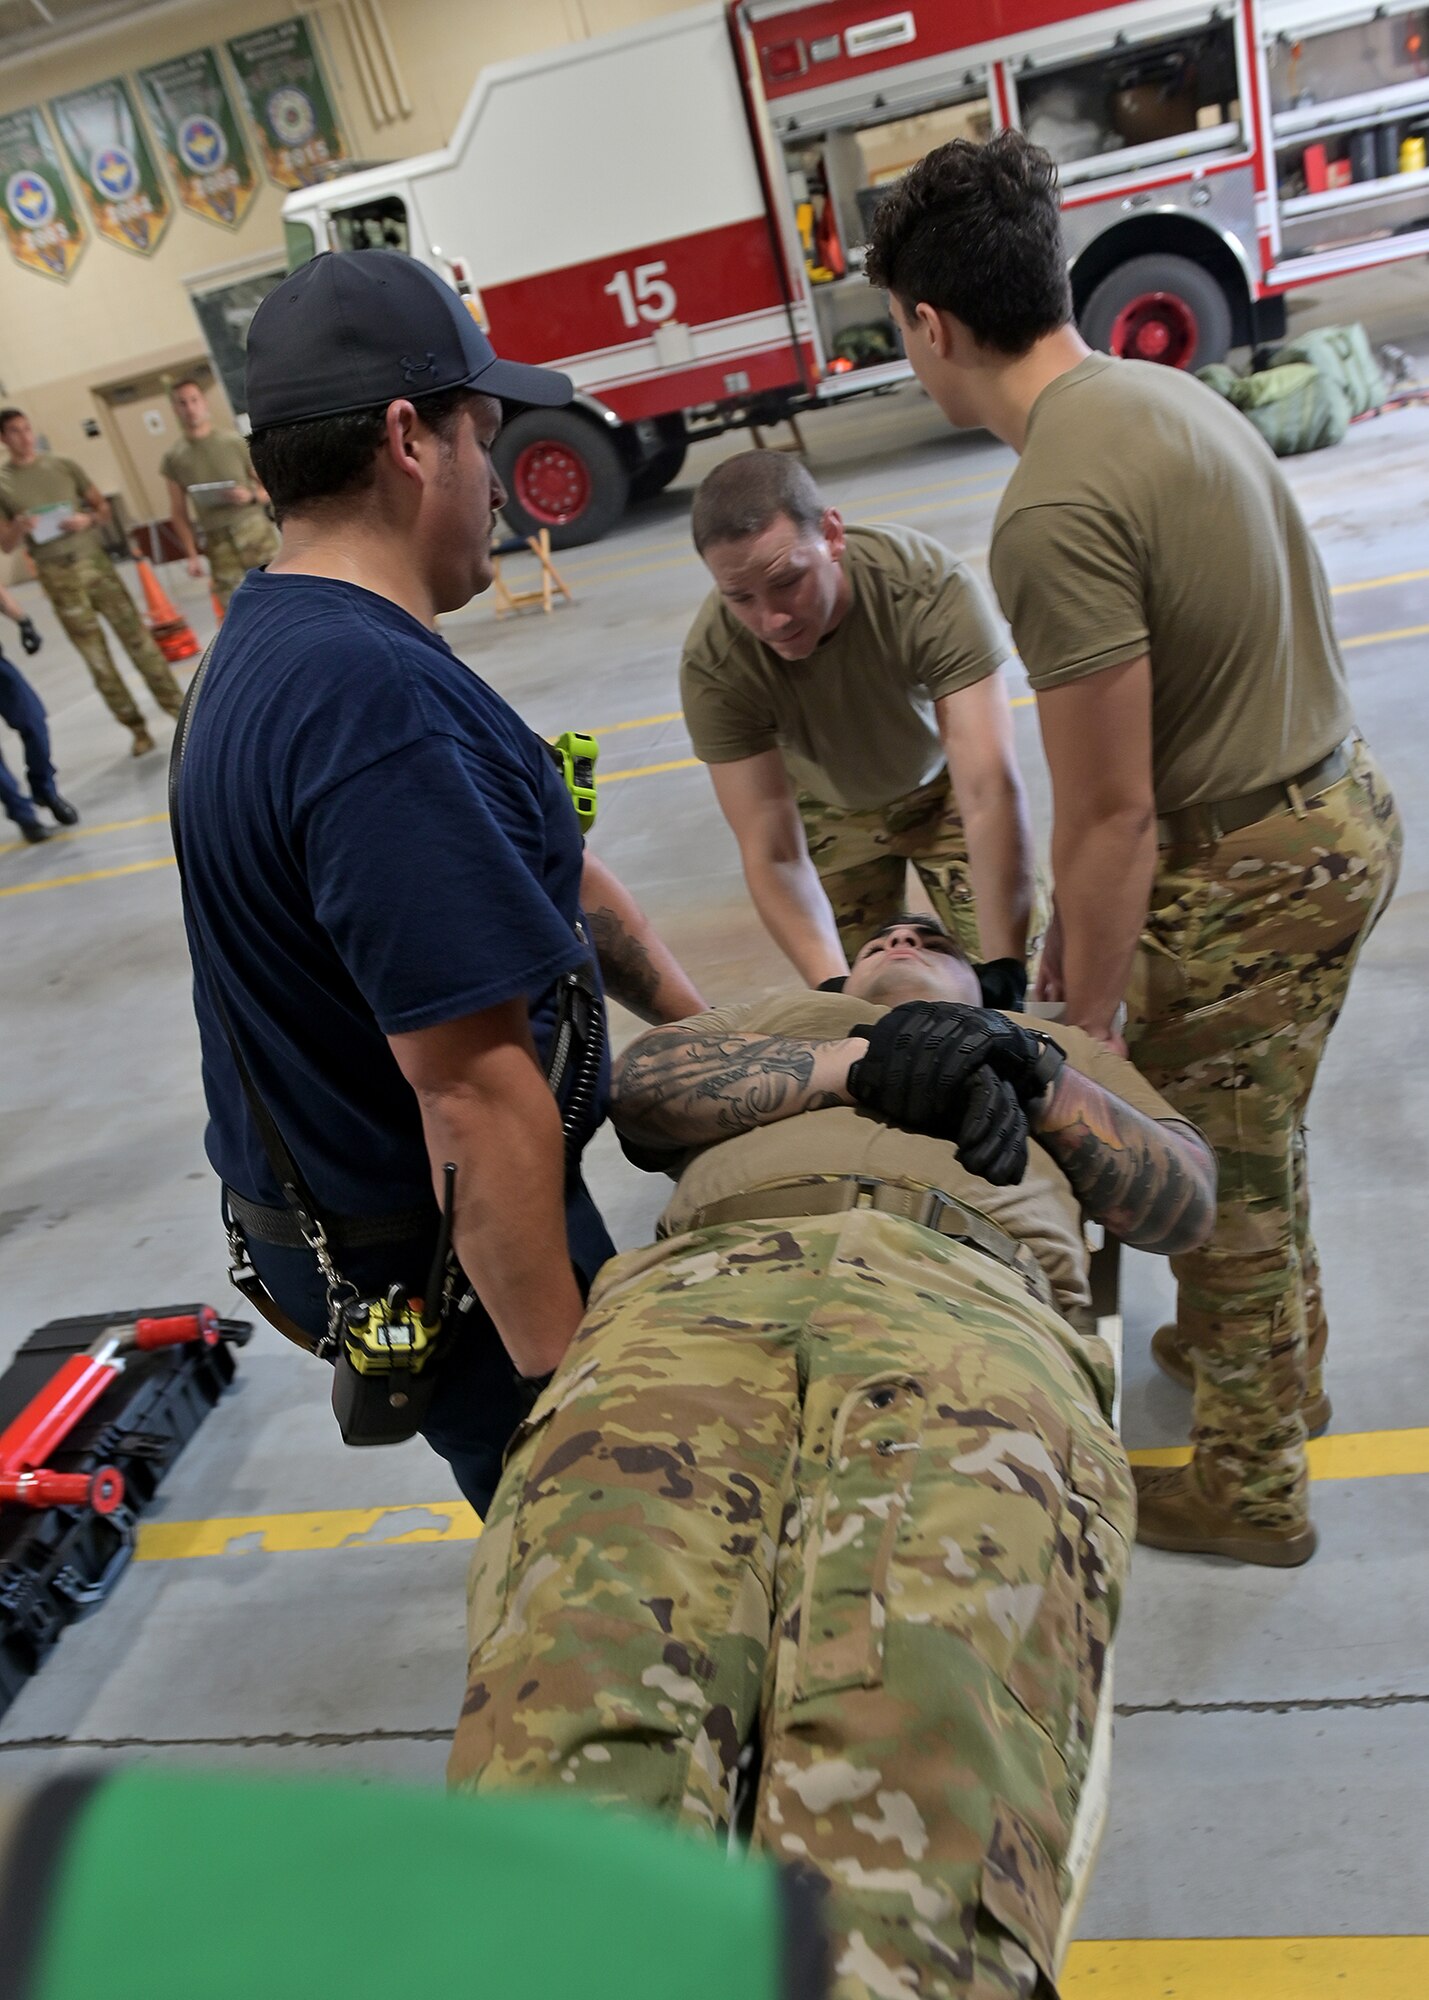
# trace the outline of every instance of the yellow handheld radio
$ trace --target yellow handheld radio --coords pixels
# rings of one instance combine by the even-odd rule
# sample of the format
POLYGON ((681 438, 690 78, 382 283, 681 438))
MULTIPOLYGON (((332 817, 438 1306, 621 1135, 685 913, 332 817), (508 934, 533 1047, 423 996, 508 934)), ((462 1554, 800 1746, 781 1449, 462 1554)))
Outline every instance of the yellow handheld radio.
POLYGON ((426 1416, 435 1390, 437 1371, 431 1364, 444 1346, 445 1314, 450 1302, 450 1252, 454 1210, 455 1164, 444 1167, 444 1193, 441 1224, 425 1294, 415 1298, 401 1285, 393 1285, 382 1298, 351 1296, 335 1312, 332 1403, 345 1444, 360 1446, 399 1442, 415 1433, 426 1416))
POLYGON ((589 733, 568 729, 554 740, 552 747, 560 763, 564 783, 571 799, 583 834, 588 833, 595 822, 597 811, 595 769, 599 753, 597 740, 589 733))

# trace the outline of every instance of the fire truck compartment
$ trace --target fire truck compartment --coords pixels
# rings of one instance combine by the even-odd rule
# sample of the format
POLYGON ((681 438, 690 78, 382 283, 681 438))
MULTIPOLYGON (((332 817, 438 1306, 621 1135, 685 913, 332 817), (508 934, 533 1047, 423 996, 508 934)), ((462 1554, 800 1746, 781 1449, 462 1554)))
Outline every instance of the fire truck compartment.
POLYGON ((900 360, 904 352, 896 327, 864 276, 865 245, 878 204, 912 164, 933 148, 959 137, 981 142, 991 135, 992 119, 986 73, 961 78, 950 94, 945 88, 924 107, 895 117, 878 117, 879 91, 824 117, 779 111, 774 121, 781 132, 784 172, 798 250, 814 307, 818 352, 837 389, 840 377, 900 360))

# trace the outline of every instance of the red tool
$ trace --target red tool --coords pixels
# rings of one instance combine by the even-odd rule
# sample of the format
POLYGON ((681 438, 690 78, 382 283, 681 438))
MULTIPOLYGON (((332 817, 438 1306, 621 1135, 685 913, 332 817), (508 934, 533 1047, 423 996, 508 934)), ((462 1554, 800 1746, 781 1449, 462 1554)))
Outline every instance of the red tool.
POLYGON ((124 1368, 124 1353, 199 1342, 212 1346, 221 1338, 218 1310, 207 1306, 194 1313, 164 1319, 142 1318, 126 1326, 107 1327, 86 1352, 73 1355, 0 1435, 0 1504, 11 1503, 38 1510, 51 1506, 87 1506, 100 1516, 114 1513, 124 1498, 124 1479, 114 1466, 101 1466, 89 1473, 63 1473, 46 1466, 45 1460, 64 1440, 124 1368))

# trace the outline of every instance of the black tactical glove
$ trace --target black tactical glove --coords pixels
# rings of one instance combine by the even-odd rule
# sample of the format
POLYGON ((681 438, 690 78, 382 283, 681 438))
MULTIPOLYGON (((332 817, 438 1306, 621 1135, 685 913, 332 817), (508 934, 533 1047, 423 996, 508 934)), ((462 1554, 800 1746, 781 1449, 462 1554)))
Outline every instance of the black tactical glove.
POLYGON ((956 1129, 948 1134, 956 1143, 960 1162, 969 1172, 1001 1187, 1021 1183, 1028 1163, 1028 1127, 1026 1115, 1011 1085, 984 1064, 973 1071, 966 1084, 964 1112, 956 1129))
POLYGON ((32 655, 38 652, 42 644, 41 637, 31 618, 25 617, 18 622, 18 631, 21 645, 25 655, 32 655))
POLYGON ((875 1024, 855 1027, 849 1033, 869 1040, 868 1055, 851 1065, 847 1082, 854 1100, 912 1129, 952 1137, 962 1116, 968 1082, 974 1071, 986 1064, 1010 1086, 1017 1102, 1025 1107, 1044 1092, 1063 1065, 1063 1051, 1043 1035, 1021 1028, 994 1011, 951 1002, 912 1001, 893 1008, 875 1024))
POLYGON ((972 969, 978 978, 983 1007, 1020 1012, 1025 1003, 1028 985, 1028 973, 1024 960, 1008 957, 973 965, 972 969))

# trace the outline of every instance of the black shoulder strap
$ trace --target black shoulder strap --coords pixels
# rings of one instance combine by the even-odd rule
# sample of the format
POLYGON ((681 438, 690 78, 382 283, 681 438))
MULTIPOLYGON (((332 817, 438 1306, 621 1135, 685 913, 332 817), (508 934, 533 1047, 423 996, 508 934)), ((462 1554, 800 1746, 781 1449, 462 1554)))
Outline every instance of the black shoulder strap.
MULTIPOLYGON (((203 967, 211 997, 250 1112, 271 1169, 289 1206, 309 1230, 320 1221, 312 1195, 277 1125, 258 1092, 237 1041, 218 978, 206 961, 203 967)), ((193 711, 215 651, 216 639, 209 644, 186 693, 177 718, 168 772, 168 806, 172 838, 184 905, 190 916, 189 936, 196 961, 203 956, 199 929, 189 905, 184 871, 180 817, 180 782, 193 711)))

